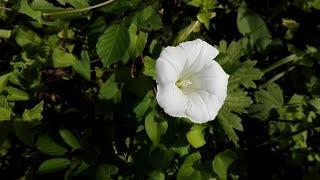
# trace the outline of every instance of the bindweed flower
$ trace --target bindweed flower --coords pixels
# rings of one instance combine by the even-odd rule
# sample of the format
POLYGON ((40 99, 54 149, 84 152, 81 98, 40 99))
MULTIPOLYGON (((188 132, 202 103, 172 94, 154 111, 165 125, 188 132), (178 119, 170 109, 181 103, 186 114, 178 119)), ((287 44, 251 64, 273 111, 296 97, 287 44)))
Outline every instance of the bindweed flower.
POLYGON ((213 60, 218 54, 218 50, 203 40, 197 39, 193 41, 188 41, 180 44, 176 47, 166 47, 161 53, 156 62, 157 89, 157 93, 156 97, 159 105, 163 108, 166 113, 174 117, 183 117, 188 118, 195 123, 204 123, 215 119, 227 96, 227 87, 229 75, 225 73, 221 66, 217 62, 213 60))

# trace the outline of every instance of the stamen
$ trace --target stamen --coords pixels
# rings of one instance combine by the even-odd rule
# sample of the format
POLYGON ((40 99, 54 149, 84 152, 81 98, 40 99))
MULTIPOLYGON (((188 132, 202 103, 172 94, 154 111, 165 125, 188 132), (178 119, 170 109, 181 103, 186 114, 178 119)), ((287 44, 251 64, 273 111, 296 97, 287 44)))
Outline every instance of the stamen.
POLYGON ((180 88, 191 85, 193 83, 189 80, 179 80, 176 82, 176 86, 179 88, 180 88))

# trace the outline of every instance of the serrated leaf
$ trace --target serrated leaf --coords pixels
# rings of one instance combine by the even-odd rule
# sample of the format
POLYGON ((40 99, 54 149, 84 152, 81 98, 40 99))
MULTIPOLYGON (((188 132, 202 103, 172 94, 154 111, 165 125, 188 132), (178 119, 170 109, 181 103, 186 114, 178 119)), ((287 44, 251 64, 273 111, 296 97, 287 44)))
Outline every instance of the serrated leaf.
POLYGON ((272 83, 267 85, 266 89, 262 89, 258 91, 254 94, 257 104, 254 104, 250 109, 250 116, 263 120, 265 120, 268 116, 271 109, 274 109, 283 107, 284 103, 283 93, 282 90, 277 84, 272 83))
POLYGON ((108 67, 112 64, 118 62, 126 53, 129 46, 130 40, 127 29, 125 29, 122 25, 118 24, 114 24, 114 25, 109 26, 105 31, 99 38, 96 46, 98 55, 102 60, 104 67, 108 67))
POLYGON ((194 124, 191 129, 186 135, 188 141, 194 148, 198 148, 201 147, 206 144, 206 142, 204 136, 205 135, 204 131, 207 127, 207 125, 205 124, 194 124))
POLYGON ((11 119, 11 115, 12 111, 11 109, 7 109, 7 108, 0 107, 0 123, 2 121, 6 121, 11 119))
POLYGON ((130 44, 128 50, 129 55, 132 60, 134 60, 138 57, 140 56, 140 55, 143 51, 147 42, 148 37, 148 33, 146 33, 142 31, 138 31, 137 26, 133 24, 132 24, 129 29, 130 44))
POLYGON ((158 122, 156 120, 156 112, 152 111, 146 116, 145 121, 145 129, 147 134, 153 143, 157 145, 158 143, 159 145, 161 136, 165 134, 167 130, 168 126, 168 124, 166 121, 158 122))
POLYGON ((39 102, 36 106, 31 109, 27 110, 27 109, 25 110, 22 116, 22 120, 25 121, 29 122, 34 121, 41 121, 42 119, 42 113, 43 109, 44 101, 39 102))
POLYGON ((70 130, 66 129, 61 129, 60 128, 59 133, 62 138, 68 145, 74 149, 79 149, 81 148, 80 144, 78 140, 73 134, 70 130))
POLYGON ((212 165, 214 172, 218 174, 221 179, 226 180, 227 180, 227 174, 229 166, 235 161, 238 157, 235 153, 228 149, 216 155, 212 163, 212 165))
POLYGON ((45 154, 47 154, 53 156, 59 156, 63 155, 68 151, 65 148, 59 145, 48 136, 49 135, 44 134, 44 135, 39 136, 36 143, 36 146, 39 151, 45 154))
POLYGON ((136 13, 134 18, 133 19, 133 23, 143 30, 151 31, 158 30, 162 27, 162 22, 160 17, 158 13, 154 10, 153 6, 149 6, 144 9, 136 13))
POLYGON ((31 5, 29 5, 27 0, 21 0, 20 5, 19 12, 28 16, 34 19, 38 22, 41 23, 42 19, 41 18, 42 15, 40 11, 36 11, 29 6, 31 5))
POLYGON ((70 166, 71 162, 69 159, 63 158, 52 158, 54 159, 49 159, 43 162, 39 167, 36 173, 39 174, 46 174, 58 172, 66 169, 70 166))
POLYGON ((7 100, 10 101, 26 101, 30 99, 30 97, 28 93, 19 89, 12 87, 6 87, 5 90, 7 93, 7 100))
POLYGON ((144 65, 143 74, 144 74, 153 78, 153 80, 156 80, 156 61, 150 57, 149 56, 145 56, 144 59, 144 65))
POLYGON ((197 169, 195 165, 200 161, 201 157, 200 153, 198 152, 196 153, 190 154, 185 160, 179 170, 177 174, 177 180, 193 179, 198 180, 204 180, 209 179, 210 176, 205 172, 204 172, 199 169, 197 169))
POLYGON ((240 68, 236 70, 233 74, 234 77, 239 78, 240 83, 245 87, 248 88, 256 88, 256 83, 255 85, 254 80, 258 80, 262 78, 263 74, 261 70, 253 67, 255 66, 257 62, 255 61, 248 61, 250 60, 243 62, 240 68))
POLYGON ((219 112, 218 116, 218 120, 222 127, 226 133, 229 139, 232 140, 236 145, 238 142, 239 138, 234 129, 236 129, 240 131, 243 131, 243 127, 241 123, 241 118, 237 115, 229 111, 224 108, 222 108, 219 112))

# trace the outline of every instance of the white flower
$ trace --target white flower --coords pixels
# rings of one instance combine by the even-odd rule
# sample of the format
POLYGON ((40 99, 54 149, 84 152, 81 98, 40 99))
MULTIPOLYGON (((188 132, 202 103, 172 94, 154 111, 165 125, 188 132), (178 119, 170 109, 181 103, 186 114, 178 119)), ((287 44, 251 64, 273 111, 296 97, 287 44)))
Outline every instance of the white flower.
POLYGON ((156 97, 159 105, 163 108, 166 113, 174 117, 185 117, 196 123, 204 123, 215 119, 227 96, 227 87, 229 75, 225 73, 219 64, 213 60, 218 54, 218 50, 206 42, 199 39, 192 41, 188 41, 180 44, 176 47, 166 47, 161 53, 156 62, 157 88, 157 93, 156 97))

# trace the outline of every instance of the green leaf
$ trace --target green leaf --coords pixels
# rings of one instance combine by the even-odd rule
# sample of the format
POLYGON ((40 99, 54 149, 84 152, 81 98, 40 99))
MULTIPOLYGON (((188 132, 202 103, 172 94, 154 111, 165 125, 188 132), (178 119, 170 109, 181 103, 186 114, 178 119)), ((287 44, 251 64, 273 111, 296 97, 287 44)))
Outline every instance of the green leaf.
POLYGON ((240 68, 235 71, 232 75, 235 77, 237 77, 242 85, 247 88, 256 88, 256 83, 255 85, 254 80, 259 80, 262 78, 263 74, 261 70, 253 67, 255 66, 257 62, 248 60, 248 61, 243 62, 240 68))
POLYGON ((255 99, 257 103, 253 105, 250 109, 250 116, 253 117, 263 120, 267 119, 269 115, 270 110, 280 108, 284 106, 284 101, 282 89, 276 84, 272 83, 271 83, 267 85, 266 89, 262 89, 254 93, 255 99))
POLYGON ((49 159, 43 162, 39 167, 37 171, 37 174, 48 174, 58 172, 66 169, 70 166, 71 162, 69 159, 63 158, 52 158, 54 159, 49 159))
POLYGON ((191 21, 191 23, 187 26, 183 28, 183 29, 179 31, 178 36, 175 38, 174 45, 177 45, 182 42, 186 41, 191 33, 195 32, 199 32, 200 30, 200 25, 202 25, 198 22, 200 21, 191 21))
POLYGON ((142 100, 133 110, 136 115, 137 118, 142 118, 145 114, 149 108, 153 100, 154 96, 153 91, 151 90, 147 92, 147 93, 142 100))
POLYGON ((7 100, 10 101, 26 101, 30 99, 30 98, 29 94, 24 91, 21 90, 13 87, 6 87, 5 90, 7 93, 7 100))
POLYGON ((238 28, 241 34, 246 35, 250 35, 250 39, 251 45, 253 45, 257 46, 258 50, 264 50, 271 42, 271 35, 266 25, 261 17, 256 13, 250 10, 246 7, 245 3, 242 3, 238 10, 237 25, 238 28))
POLYGON ((1 29, 0 30, 0 38, 2 38, 6 39, 10 38, 12 31, 11 30, 1 29))
POLYGON ((22 116, 23 121, 31 122, 32 121, 38 122, 42 120, 43 116, 42 118, 42 113, 43 109, 44 101, 39 102, 36 106, 31 109, 27 110, 27 109, 25 110, 22 116))
POLYGON ((165 180, 165 176, 163 172, 156 170, 154 171, 153 171, 150 173, 149 174, 148 180, 165 180))
POLYGON ((54 48, 56 49, 53 49, 52 57, 53 63, 54 68, 62 68, 72 66, 78 62, 77 58, 72 54, 65 51, 65 50, 58 48, 54 48))
POLYGON ((0 123, 2 121, 6 121, 11 119, 12 110, 10 109, 5 108, 1 107, 0 108, 0 123))
POLYGON ((149 6, 144 9, 136 13, 134 19, 133 18, 133 23, 143 30, 152 31, 159 30, 161 27, 162 29, 162 23, 161 18, 158 13, 154 10, 153 6, 149 6))
POLYGON ((107 81, 101 86, 98 97, 101 100, 113 100, 115 103, 120 101, 121 95, 121 91, 118 87, 118 83, 115 80, 115 74, 112 74, 107 81))
POLYGON ((237 115, 227 110, 225 109, 227 108, 223 108, 219 111, 218 118, 219 122, 229 138, 231 140, 232 140, 236 145, 239 139, 239 138, 234 129, 236 129, 240 131, 243 131, 243 127, 241 123, 241 118, 237 115))
POLYGON ((205 138, 204 135, 205 135, 204 131, 207 127, 207 125, 205 124, 194 124, 191 129, 186 135, 188 141, 194 148, 198 148, 201 147, 206 144, 205 138))
POLYGON ((60 128, 59 133, 62 138, 68 145, 74 149, 80 149, 81 147, 79 141, 77 139, 70 130, 66 129, 61 129, 60 128))
POLYGON ((21 28, 18 28, 16 31, 15 35, 15 39, 18 44, 22 47, 23 47, 29 44, 35 45, 39 45, 41 42, 42 41, 40 37, 34 32, 30 30, 26 30, 21 28))
POLYGON ((228 149, 216 155, 212 163, 213 171, 218 174, 221 179, 226 180, 227 180, 227 174, 229 166, 238 158, 236 154, 230 150, 228 149))
POLYGON ((88 51, 85 51, 85 50, 81 52, 81 61, 77 61, 73 64, 73 68, 75 71, 76 72, 81 76, 88 81, 90 81, 91 77, 91 73, 90 60, 89 56, 88 51))
POLYGON ((63 147, 59 145, 48 136, 49 135, 44 134, 44 135, 39 136, 36 143, 36 146, 39 151, 45 154, 47 154, 53 156, 61 156, 65 154, 67 150, 63 147))
POLYGON ((149 56, 145 56, 144 59, 144 65, 143 74, 144 74, 153 78, 153 80, 156 80, 156 61, 150 57, 149 56))
POLYGON ((177 180, 184 180, 189 179, 200 180, 204 180, 209 179, 210 176, 207 173, 196 168, 196 166, 199 162, 201 158, 201 156, 199 152, 191 154, 185 159, 185 160, 182 165, 177 174, 177 180))
POLYGON ((125 29, 122 25, 118 24, 114 24, 114 25, 109 26, 105 31, 99 38, 96 46, 98 55, 102 60, 104 67, 108 67, 112 64, 117 62, 122 58, 123 58, 126 53, 129 46, 130 40, 127 29, 125 29))
POLYGON ((132 24, 129 29, 130 44, 128 50, 129 55, 132 60, 134 60, 138 57, 140 56, 140 55, 143 51, 147 42, 148 37, 148 33, 141 31, 138 32, 138 30, 136 25, 132 24))
POLYGON ((6 85, 11 73, 10 73, 0 76, 0 93, 3 91, 6 85))
POLYGON ((146 116, 145 121, 145 129, 147 134, 153 143, 157 145, 158 143, 159 145, 161 136, 165 134, 167 130, 168 126, 168 124, 166 121, 158 122, 156 119, 156 112, 152 111, 146 116))
POLYGON ((28 3, 28 0, 21 0, 20 5, 19 12, 28 16, 32 18, 38 22, 41 23, 42 19, 41 17, 42 15, 40 11, 36 11, 31 8, 28 3))
POLYGON ((99 180, 108 180, 111 179, 109 180, 113 179, 111 178, 112 176, 117 174, 119 169, 116 166, 107 164, 102 164, 97 167, 96 174, 96 178, 94 179, 99 180))

